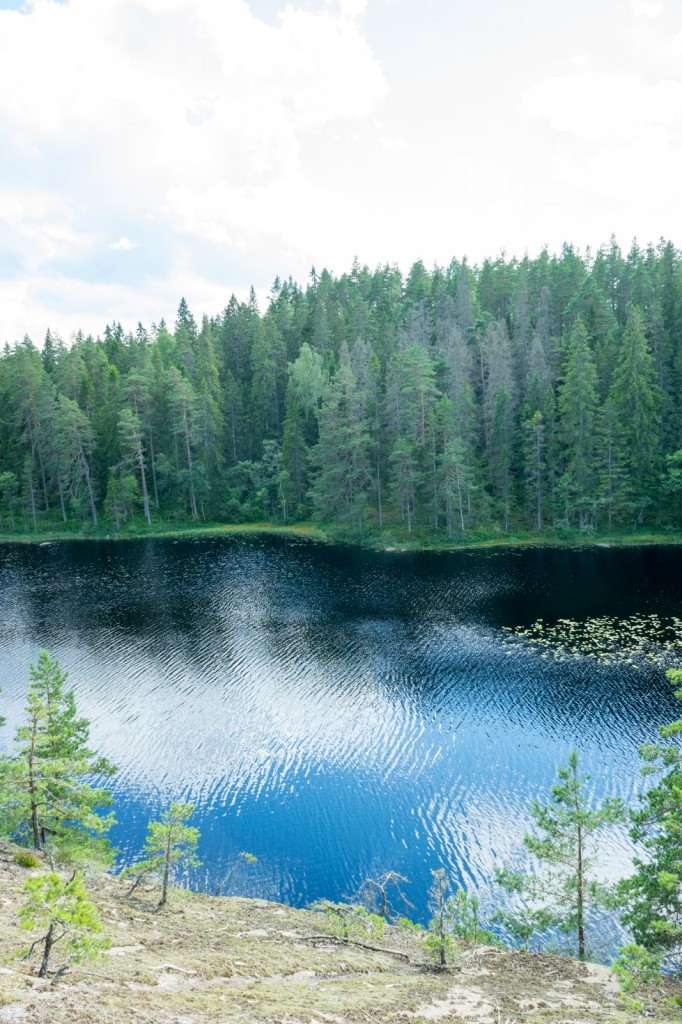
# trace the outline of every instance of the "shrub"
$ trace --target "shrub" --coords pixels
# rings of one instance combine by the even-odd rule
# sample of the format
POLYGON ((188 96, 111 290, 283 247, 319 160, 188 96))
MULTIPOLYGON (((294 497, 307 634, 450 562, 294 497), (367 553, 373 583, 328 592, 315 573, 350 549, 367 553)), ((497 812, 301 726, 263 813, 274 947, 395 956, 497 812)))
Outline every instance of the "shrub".
POLYGON ((22 867, 29 869, 37 868, 41 866, 41 862, 38 856, 32 852, 27 850, 16 853, 13 859, 15 863, 22 867))

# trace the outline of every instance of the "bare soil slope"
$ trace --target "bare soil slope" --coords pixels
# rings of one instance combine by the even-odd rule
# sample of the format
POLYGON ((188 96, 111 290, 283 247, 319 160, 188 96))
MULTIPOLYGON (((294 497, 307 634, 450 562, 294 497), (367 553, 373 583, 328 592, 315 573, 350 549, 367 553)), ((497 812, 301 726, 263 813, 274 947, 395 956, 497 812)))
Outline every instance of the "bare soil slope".
MULTIPOLYGON (((31 872, 15 863, 13 847, 0 847, 0 1021, 21 1024, 233 1024, 370 1024, 466 1021, 470 1024, 589 1024, 643 1020, 641 1016, 623 1008, 617 1000, 617 986, 607 968, 557 957, 472 946, 463 947, 459 967, 439 974, 430 970, 420 939, 391 928, 377 944, 403 955, 393 955, 312 938, 320 933, 320 915, 254 899, 220 898, 181 892, 160 913, 154 908, 159 893, 152 889, 128 899, 128 885, 109 876, 89 878, 86 884, 113 944, 99 959, 75 969, 56 986, 35 977, 35 964, 11 959, 31 936, 19 929, 17 917, 22 885, 31 872)), ((660 1021, 681 1020, 680 1010, 668 1005, 665 998, 682 990, 670 981, 666 990, 646 998, 652 1014, 660 1021)))

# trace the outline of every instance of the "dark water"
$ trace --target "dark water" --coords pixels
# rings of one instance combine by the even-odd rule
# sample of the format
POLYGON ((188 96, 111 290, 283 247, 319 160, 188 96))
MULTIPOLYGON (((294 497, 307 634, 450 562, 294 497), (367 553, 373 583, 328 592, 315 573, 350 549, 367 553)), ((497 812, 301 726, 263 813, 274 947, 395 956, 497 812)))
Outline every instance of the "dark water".
MULTIPOLYGON (((195 882, 213 884, 231 858, 244 849, 257 854, 259 865, 237 871, 232 889, 300 905, 320 896, 343 898, 367 876, 391 868, 408 876, 415 915, 423 920, 430 869, 443 865, 489 906, 500 898, 490 879, 495 865, 517 861, 531 797, 546 797, 558 764, 576 744, 596 796, 619 795, 631 801, 640 787, 636 747, 679 712, 661 668, 606 668, 586 659, 560 665, 523 648, 510 653, 501 628, 566 618, 647 613, 677 616, 682 608, 682 549, 594 550, 445 555, 377 554, 270 539, 0 547, 0 681, 8 744, 23 705, 29 660, 44 646, 68 668, 80 709, 92 722, 92 742, 120 766, 114 785, 118 823, 112 836, 126 860, 141 848, 148 820, 175 798, 195 801, 204 867, 195 882)), ((632 850, 622 831, 610 837, 599 864, 603 875, 614 877, 626 870, 632 850)))

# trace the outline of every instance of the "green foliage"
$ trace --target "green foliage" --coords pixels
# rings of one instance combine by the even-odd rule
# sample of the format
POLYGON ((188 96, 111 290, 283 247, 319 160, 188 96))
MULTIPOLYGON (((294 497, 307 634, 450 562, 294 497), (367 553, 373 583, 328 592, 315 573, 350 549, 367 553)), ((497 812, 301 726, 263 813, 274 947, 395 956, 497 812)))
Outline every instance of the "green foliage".
POLYGON ((34 869, 41 866, 41 860, 35 854, 27 850, 18 852, 15 854, 13 860, 18 865, 30 869, 34 869))
POLYGON ((446 918, 448 927, 455 937, 490 945, 500 945, 500 939, 488 930, 481 927, 479 912, 479 900, 474 894, 470 894, 465 889, 459 888, 447 899, 446 910, 446 918))
POLYGON ((444 868, 431 871, 432 879, 432 884, 429 890, 429 909, 433 915, 429 923, 428 930, 424 938, 426 950, 435 968, 439 970, 445 969, 456 958, 457 948, 450 925, 448 910, 448 892, 450 888, 450 883, 444 868))
POLYGON ((368 910, 365 906, 340 902, 336 903, 325 900, 320 900, 313 904, 313 909, 323 915, 323 927, 326 934, 345 939, 364 942, 383 937, 386 923, 384 918, 368 910))
POLYGON ((144 848, 144 859, 123 872, 123 877, 133 878, 132 893, 143 880, 161 880, 162 892, 159 907, 166 904, 171 883, 179 870, 197 867, 201 864, 195 853, 199 837, 198 829, 186 824, 194 810, 194 805, 187 803, 172 802, 169 810, 163 813, 160 821, 150 821, 144 848))
POLYGON ((612 966, 613 972, 619 982, 620 990, 619 998, 627 1008, 642 1013, 646 1012, 645 1006, 639 997, 660 987, 663 957, 635 944, 628 944, 619 950, 619 953, 612 966))
POLYGON ((559 385, 558 405, 564 437, 566 470, 570 475, 573 487, 572 507, 581 527, 593 521, 596 508, 597 465, 595 456, 596 424, 598 399, 597 392, 597 373, 584 323, 580 317, 576 321, 569 337, 565 370, 559 385))
POLYGON ((511 934, 525 946, 533 935, 554 928, 563 934, 573 935, 577 941, 577 954, 583 960, 586 953, 586 925, 590 909, 606 905, 611 899, 611 890, 590 875, 595 858, 594 840, 603 829, 624 821, 627 812, 620 799, 607 799, 595 809, 589 805, 587 784, 590 777, 579 774, 577 752, 571 751, 567 766, 557 768, 558 781, 551 787, 551 800, 543 806, 537 798, 532 802, 531 813, 536 831, 524 837, 524 847, 538 862, 538 872, 526 873, 505 868, 496 870, 497 882, 520 897, 523 909, 519 912, 501 912, 494 918, 507 928, 511 934))
POLYGON ((44 977, 48 974, 50 961, 57 948, 62 962, 53 975, 55 983, 75 964, 95 957, 110 946, 110 940, 102 934, 102 926, 95 907, 88 897, 83 881, 76 873, 66 883, 57 874, 49 873, 27 880, 23 890, 27 898, 19 913, 21 927, 30 930, 46 928, 46 933, 16 955, 26 960, 32 955, 36 946, 42 946, 42 954, 38 977, 44 977))
POLYGON ((661 528, 681 524, 682 510, 678 452, 682 430, 679 391, 682 344, 680 252, 663 241, 657 249, 633 247, 626 258, 613 242, 588 263, 571 247, 520 262, 501 257, 477 267, 456 263, 428 272, 419 261, 404 278, 396 267, 353 267, 349 274, 314 273, 305 288, 277 279, 263 314, 253 292, 245 303, 232 297, 222 314, 196 321, 183 298, 172 331, 165 323, 127 335, 119 324, 108 325, 99 339, 77 333, 69 347, 49 331, 43 355, 28 338, 0 354, 0 531, 39 533, 67 525, 81 531, 148 529, 153 521, 288 521, 314 515, 349 535, 378 528, 436 543, 478 530, 625 529, 647 520, 661 528))
MULTIPOLYGON (((682 734, 682 718, 659 729, 663 743, 647 743, 639 750, 644 762, 644 774, 649 775, 663 771, 655 785, 648 789, 641 798, 642 807, 632 814, 632 838, 644 847, 647 858, 635 857, 634 862, 635 874, 619 883, 619 892, 624 908, 622 920, 631 929, 636 943, 653 953, 661 953, 677 962, 682 954, 682 754, 677 738, 682 734)), ((667 673, 678 700, 682 700, 682 670, 674 669, 667 673)))
POLYGON ((94 860, 109 864, 114 855, 105 834, 113 823, 113 815, 98 813, 111 805, 110 793, 92 782, 93 777, 107 778, 115 772, 114 766, 105 758, 88 748, 89 722, 77 714, 74 691, 64 689, 68 676, 46 651, 41 649, 37 663, 30 663, 30 678, 24 724, 17 730, 14 752, 0 760, 0 778, 4 792, 4 834, 31 845, 37 850, 45 849, 49 856, 76 863, 94 860))

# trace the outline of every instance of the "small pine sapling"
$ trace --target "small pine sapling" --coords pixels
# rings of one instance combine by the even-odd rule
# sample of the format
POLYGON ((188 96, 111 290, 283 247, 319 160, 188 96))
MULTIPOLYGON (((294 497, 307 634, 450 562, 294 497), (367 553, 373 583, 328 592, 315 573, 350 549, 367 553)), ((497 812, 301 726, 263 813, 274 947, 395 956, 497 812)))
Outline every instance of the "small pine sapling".
POLYGON ((644 1014, 647 1010, 640 997, 652 994, 661 988, 663 957, 662 953, 653 953, 633 942, 619 949, 619 954, 611 967, 619 983, 620 989, 619 998, 627 1008, 644 1014))
POLYGON ((196 856, 195 850, 199 839, 199 830, 186 824, 194 809, 193 804, 172 802, 170 809, 162 814, 160 821, 150 822, 144 849, 144 859, 123 872, 123 877, 133 878, 133 883, 128 895, 132 894, 141 882, 152 879, 161 879, 162 893, 159 903, 159 909, 167 903, 169 888, 173 877, 179 868, 197 868, 201 863, 196 856))
POLYGON ((456 949, 448 918, 448 891, 450 887, 450 882, 444 868, 431 871, 433 881, 429 891, 429 909, 433 915, 429 923, 428 931, 425 936, 425 944, 430 958, 437 970, 444 970, 454 958, 456 949))
POLYGON ((25 929, 47 928, 46 932, 19 953, 18 958, 29 959, 37 946, 42 946, 42 956, 37 975, 42 978, 47 976, 55 948, 59 946, 62 962, 55 972, 53 981, 55 985, 65 973, 77 963, 94 958, 110 945, 110 940, 102 934, 102 925, 94 905, 88 898, 82 879, 75 872, 66 883, 57 874, 49 873, 28 879, 23 890, 27 895, 27 900, 19 911, 20 925, 25 929))
MULTIPOLYGON (((632 813, 631 837, 645 848, 646 857, 634 857, 635 875, 620 882, 618 888, 623 908, 622 921, 631 930, 636 943, 653 953, 663 953, 670 962, 679 965, 682 955, 682 859, 680 855, 680 837, 682 833, 682 754, 679 743, 682 732, 682 718, 660 728, 661 743, 648 743, 639 749, 645 763, 644 774, 649 775, 664 770, 656 783, 641 798, 643 807, 632 813)), ((682 669, 670 669, 666 676, 674 687, 676 699, 682 700, 682 669)))
POLYGON ((490 945, 499 945, 500 941, 495 935, 481 926, 479 900, 474 894, 470 894, 464 888, 458 888, 454 894, 448 898, 446 909, 446 919, 452 933, 455 937, 470 940, 476 943, 484 943, 490 945))
POLYGON ((318 900, 313 905, 312 909, 324 915, 324 930, 327 935, 349 941, 365 942, 371 939, 383 937, 386 923, 385 919, 370 912, 365 906, 324 900, 318 900))
POLYGON ((596 835, 606 827, 622 822, 626 819, 626 807, 620 799, 607 799, 597 809, 589 806, 587 784, 590 776, 579 775, 577 751, 571 751, 567 766, 557 768, 558 780, 551 788, 551 799, 545 806, 535 799, 530 809, 537 831, 524 837, 524 846, 539 862, 540 867, 538 873, 526 873, 504 869, 495 871, 498 882, 509 891, 518 894, 526 904, 520 914, 502 911, 494 917, 526 945, 532 935, 555 927, 562 933, 577 936, 577 956, 584 960, 586 953, 586 919, 591 909, 607 905, 612 897, 611 890, 590 876, 594 853, 593 843, 596 835))

